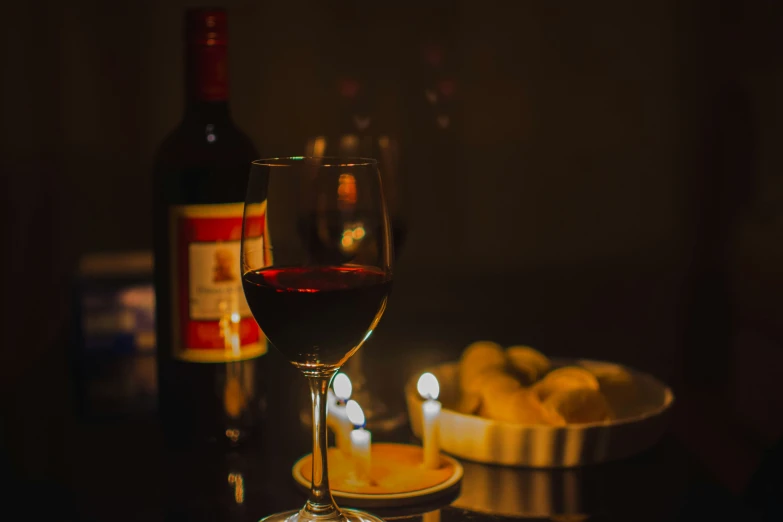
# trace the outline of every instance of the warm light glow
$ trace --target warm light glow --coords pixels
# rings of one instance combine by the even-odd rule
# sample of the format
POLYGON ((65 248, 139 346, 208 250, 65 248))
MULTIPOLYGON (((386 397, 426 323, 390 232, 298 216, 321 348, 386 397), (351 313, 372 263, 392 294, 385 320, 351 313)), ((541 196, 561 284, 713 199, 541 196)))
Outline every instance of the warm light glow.
POLYGON ((422 515, 422 522, 441 522, 441 509, 429 512, 422 515))
POLYGON ((314 141, 312 149, 312 156, 319 157, 323 156, 326 146, 326 139, 322 136, 318 136, 314 141))
POLYGON ((431 373, 428 372, 421 375, 417 383, 417 390, 420 395, 426 399, 437 399, 439 395, 439 384, 437 378, 431 373))
POLYGON ((340 400, 344 401, 348 401, 352 393, 352 384, 349 377, 343 373, 338 373, 334 378, 332 386, 334 391, 335 396, 340 400))
POLYGON ((353 253, 359 248, 361 240, 366 236, 366 231, 361 221, 358 222, 346 223, 341 239, 341 245, 345 253, 353 253))
POLYGON ((224 300, 220 302, 219 306, 223 315, 220 319, 219 324, 221 336, 223 340, 226 353, 238 357, 241 349, 240 336, 240 323, 241 317, 239 313, 236 309, 237 305, 224 300), (229 309, 234 309, 234 311, 229 312, 229 309))
POLYGON ((352 134, 348 134, 342 136, 340 140, 340 152, 344 155, 348 155, 355 154, 358 147, 358 137, 352 134))
POLYGON ((346 413, 350 422, 357 427, 363 427, 366 423, 365 416, 362 409, 358 403, 354 400, 349 400, 346 406, 346 413))
POLYGON ((339 175, 338 182, 338 201, 352 205, 357 203, 357 190, 356 179, 354 175, 347 173, 339 175))
POLYGON ((242 504, 244 501, 244 484, 243 475, 240 473, 229 473, 228 478, 228 483, 234 486, 234 496, 236 504, 242 504))

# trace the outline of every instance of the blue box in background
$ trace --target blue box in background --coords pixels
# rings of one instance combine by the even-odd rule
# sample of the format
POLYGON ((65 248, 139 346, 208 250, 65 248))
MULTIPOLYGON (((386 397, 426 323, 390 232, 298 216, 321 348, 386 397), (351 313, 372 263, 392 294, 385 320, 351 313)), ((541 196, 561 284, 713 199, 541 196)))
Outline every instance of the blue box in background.
POLYGON ((153 260, 151 252, 90 253, 81 259, 76 280, 75 303, 75 323, 76 339, 73 357, 74 380, 79 412, 84 416, 94 418, 111 418, 154 414, 157 398, 157 367, 155 354, 154 312, 155 298, 152 280, 153 260))

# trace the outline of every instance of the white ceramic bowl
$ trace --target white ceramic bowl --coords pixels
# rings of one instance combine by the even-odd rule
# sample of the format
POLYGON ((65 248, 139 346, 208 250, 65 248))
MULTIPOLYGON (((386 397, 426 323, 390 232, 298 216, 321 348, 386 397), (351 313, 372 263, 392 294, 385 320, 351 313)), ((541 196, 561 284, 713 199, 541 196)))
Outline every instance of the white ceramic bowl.
MULTIPOLYGON (((459 399, 459 363, 447 363, 428 370, 436 376, 439 382, 443 407, 439 421, 440 449, 455 456, 477 462, 502 465, 541 468, 572 467, 618 459, 640 452, 656 443, 666 430, 669 411, 674 399, 671 389, 650 375, 627 368, 633 377, 638 391, 632 413, 617 420, 561 427, 505 423, 458 412, 452 409, 459 399)), ((405 390, 409 416, 414 434, 420 438, 422 431, 422 400, 416 391, 417 375, 407 382, 405 390)), ((552 364, 556 367, 581 363, 577 360, 555 359, 552 364)))

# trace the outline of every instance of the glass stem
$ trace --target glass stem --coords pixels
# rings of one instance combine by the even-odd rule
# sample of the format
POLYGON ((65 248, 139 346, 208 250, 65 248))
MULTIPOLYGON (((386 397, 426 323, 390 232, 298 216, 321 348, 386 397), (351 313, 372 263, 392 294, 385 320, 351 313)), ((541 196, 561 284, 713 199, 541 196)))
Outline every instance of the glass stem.
POLYGON ((308 376, 313 408, 313 426, 312 482, 310 496, 301 514, 307 518, 333 518, 339 515, 339 511, 332 497, 329 484, 327 458, 327 425, 326 421, 327 409, 327 394, 329 383, 336 372, 332 370, 329 374, 308 376))

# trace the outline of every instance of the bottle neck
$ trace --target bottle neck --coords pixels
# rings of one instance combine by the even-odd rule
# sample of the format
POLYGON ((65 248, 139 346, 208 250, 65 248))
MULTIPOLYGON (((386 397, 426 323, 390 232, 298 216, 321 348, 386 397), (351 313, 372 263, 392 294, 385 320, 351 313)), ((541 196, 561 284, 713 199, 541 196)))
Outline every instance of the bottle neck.
POLYGON ((371 133, 372 121, 370 114, 365 110, 358 110, 354 107, 348 106, 343 109, 338 119, 339 131, 342 134, 356 134, 361 135, 371 133))
POLYGON ((227 46, 219 44, 188 44, 186 51, 186 96, 189 113, 193 107, 209 112, 213 112, 217 115, 221 112, 227 114, 229 89, 228 82, 228 63, 227 46))
POLYGON ((231 119, 228 101, 206 101, 189 99, 185 111, 184 120, 187 122, 202 123, 206 124, 213 123, 229 122, 231 119))
POLYGON ((359 82, 343 82, 340 88, 338 104, 339 110, 338 122, 340 134, 367 134, 371 132, 372 122, 368 96, 364 89, 360 87, 359 82))

